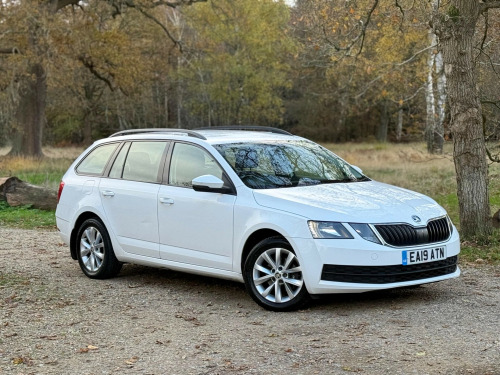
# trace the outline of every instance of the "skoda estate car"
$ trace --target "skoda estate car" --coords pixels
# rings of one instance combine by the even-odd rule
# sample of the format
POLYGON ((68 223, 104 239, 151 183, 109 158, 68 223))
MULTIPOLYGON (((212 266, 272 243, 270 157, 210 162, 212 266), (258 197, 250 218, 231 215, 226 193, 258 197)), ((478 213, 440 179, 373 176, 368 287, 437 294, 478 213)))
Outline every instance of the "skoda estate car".
POLYGON ((143 129, 123 131, 96 142, 78 157, 63 177, 59 190, 59 200, 56 213, 58 230, 84 274, 91 278, 102 279, 115 276, 126 262, 230 279, 244 283, 249 294, 259 305, 271 310, 282 311, 300 308, 313 296, 335 293, 354 293, 418 285, 458 277, 459 234, 442 207, 425 195, 371 180, 357 167, 351 165, 320 145, 278 129, 261 127, 219 128, 197 130, 165 129, 143 129))

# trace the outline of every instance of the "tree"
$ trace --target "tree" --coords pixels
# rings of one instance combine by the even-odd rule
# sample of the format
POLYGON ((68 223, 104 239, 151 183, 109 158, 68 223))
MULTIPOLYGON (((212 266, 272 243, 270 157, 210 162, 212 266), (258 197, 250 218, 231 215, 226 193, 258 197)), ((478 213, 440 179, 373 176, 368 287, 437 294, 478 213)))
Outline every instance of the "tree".
POLYGON ((287 59, 294 50, 293 42, 286 31, 289 18, 289 9, 282 1, 266 0, 257 1, 249 0, 215 0, 183 11, 187 28, 184 38, 185 50, 180 60, 179 73, 186 99, 183 105, 185 112, 189 112, 189 123, 195 126, 245 124, 278 125, 282 122, 283 109, 282 92, 290 85, 288 77, 290 69, 287 59))
MULTIPOLYGON (((323 0, 299 0, 297 4, 293 20, 295 32, 301 42, 302 50, 299 56, 300 72, 296 81, 296 90, 304 97, 311 97, 308 107, 315 106, 314 110, 306 112, 308 117, 302 121, 312 127, 311 122, 316 122, 322 129, 322 133, 330 133, 333 141, 375 137, 384 143, 392 134, 389 129, 396 112, 400 131, 396 129, 396 137, 402 139, 404 116, 410 107, 422 100, 419 93, 423 92, 424 76, 420 73, 424 70, 423 61, 427 47, 424 39, 427 29, 421 22, 411 21, 403 24, 404 18, 391 0, 376 1, 369 0, 338 2, 323 0)), ((408 11, 410 17, 413 11, 408 11)))
MULTIPOLYGON (((438 54, 442 54, 451 118, 451 128, 454 145, 454 160, 457 178, 457 192, 459 203, 461 235, 466 238, 487 236, 491 231, 488 185, 488 169, 486 159, 485 137, 483 131, 483 119, 478 84, 478 72, 474 51, 474 38, 480 16, 495 8, 500 8, 500 0, 451 0, 447 2, 437 3, 434 9, 428 10, 426 2, 397 0, 395 8, 407 19, 412 19, 407 12, 414 11, 417 4, 427 11, 425 15, 438 39, 438 54)), ((354 9, 354 2, 344 2, 339 7, 351 7, 348 15, 344 16, 345 21, 340 23, 340 28, 326 27, 320 17, 312 21, 313 25, 319 27, 326 39, 326 43, 318 44, 318 50, 322 50, 324 45, 329 53, 334 53, 332 60, 337 61, 355 56, 359 59, 369 45, 369 35, 375 28, 373 20, 378 9, 387 4, 384 0, 356 1, 358 9, 354 9), (332 29, 337 31, 337 36, 329 34, 332 29), (359 16, 358 11, 362 11, 363 15, 359 16)), ((323 0, 302 0, 298 3, 321 3, 323 0)))
MULTIPOLYGON (((446 87, 446 78, 444 69, 442 52, 437 49, 438 40, 434 30, 430 27, 429 32, 429 43, 430 47, 427 65, 426 106, 427 113, 425 135, 428 153, 439 154, 443 153, 444 139, 444 122, 446 114, 446 104, 447 100, 446 87)), ((433 13, 438 10, 439 0, 432 0, 432 6, 433 13)))
MULTIPOLYGON (((45 122, 45 118, 47 87, 47 68, 54 52, 52 34, 58 30, 54 26, 58 21, 62 10, 70 6, 78 6, 77 11, 83 12, 91 6, 93 2, 87 2, 79 4, 79 0, 24 0, 20 1, 1 1, 0 34, 5 37, 0 39, 0 55, 10 56, 11 63, 15 65, 16 72, 12 77, 12 84, 17 89, 14 98, 14 123, 12 127, 12 146, 11 155, 20 155, 38 157, 42 157, 42 135, 45 122)), ((158 7, 168 7, 172 8, 205 0, 179 0, 166 2, 162 1, 128 0, 108 0, 104 2, 94 2, 106 5, 108 14, 117 17, 124 13, 126 9, 134 9, 153 22, 161 26, 169 38, 175 43, 180 43, 169 34, 168 29, 157 20, 153 13, 154 9, 158 7)), ((72 58, 78 61, 97 78, 103 81, 112 89, 118 89, 116 71, 106 71, 106 67, 99 66, 95 56, 83 53, 79 53, 72 58)), ((113 49, 106 51, 113 54, 113 49)), ((96 17, 94 22, 100 19, 96 17)))
POLYGON ((491 233, 491 226, 488 187, 488 171, 482 113, 478 85, 478 73, 475 65, 474 46, 474 36, 480 15, 494 8, 500 8, 500 1, 458 0, 452 0, 443 8, 437 9, 432 16, 432 25, 439 40, 440 49, 443 54, 444 66, 447 82, 451 116, 451 126, 454 144, 454 159, 457 178, 457 192, 459 203, 461 235, 466 238, 477 236, 482 237, 491 233))

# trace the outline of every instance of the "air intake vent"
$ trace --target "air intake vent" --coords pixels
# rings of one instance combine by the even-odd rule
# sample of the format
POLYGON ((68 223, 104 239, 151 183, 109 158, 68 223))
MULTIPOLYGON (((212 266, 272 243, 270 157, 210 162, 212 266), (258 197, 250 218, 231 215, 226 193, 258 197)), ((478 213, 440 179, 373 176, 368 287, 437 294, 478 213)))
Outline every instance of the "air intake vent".
POLYGON ((458 256, 453 256, 444 260, 434 262, 417 264, 406 266, 401 265, 383 266, 355 266, 333 265, 326 264, 323 268, 321 280, 340 282, 353 283, 382 284, 420 280, 447 275, 456 271, 457 268, 458 256))
POLYGON ((383 225, 385 224, 375 225, 375 228, 387 244, 400 247, 405 246, 421 245, 445 241, 450 237, 450 228, 446 217, 441 218, 430 221, 426 227, 416 228, 408 224, 383 225))

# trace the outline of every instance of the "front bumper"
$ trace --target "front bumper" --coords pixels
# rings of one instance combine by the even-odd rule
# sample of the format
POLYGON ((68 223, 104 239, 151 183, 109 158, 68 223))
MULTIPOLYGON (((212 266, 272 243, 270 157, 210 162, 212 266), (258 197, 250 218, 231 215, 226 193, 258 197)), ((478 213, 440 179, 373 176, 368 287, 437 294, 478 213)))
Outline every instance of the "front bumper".
POLYGON ((401 248, 379 245, 360 238, 348 239, 312 239, 292 238, 288 239, 292 244, 302 265, 302 270, 307 289, 310 294, 351 293, 356 293, 431 283, 460 276, 460 270, 456 264, 460 248, 460 243, 458 233, 455 228, 450 238, 446 242, 401 248), (431 248, 443 245, 446 249, 446 259, 438 261, 406 266, 402 266, 402 251, 431 248))

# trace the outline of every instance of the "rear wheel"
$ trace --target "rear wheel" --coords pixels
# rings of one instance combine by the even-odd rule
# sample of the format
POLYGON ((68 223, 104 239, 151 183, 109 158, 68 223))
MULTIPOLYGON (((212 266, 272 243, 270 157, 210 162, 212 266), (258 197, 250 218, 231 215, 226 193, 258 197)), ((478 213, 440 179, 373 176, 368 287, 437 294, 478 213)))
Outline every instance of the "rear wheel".
POLYGON ((310 297, 306 289, 303 277, 302 269, 299 261, 289 243, 280 237, 273 237, 264 240, 257 244, 250 252, 245 262, 243 274, 247 291, 257 303, 268 310, 277 311, 286 311, 295 310, 303 306, 309 301, 310 297))
POLYGON ((99 219, 91 218, 83 222, 79 229, 77 237, 77 255, 80 266, 85 275, 91 278, 102 279, 113 277, 118 274, 123 264, 117 260, 114 253, 109 235, 103 223, 99 219))

